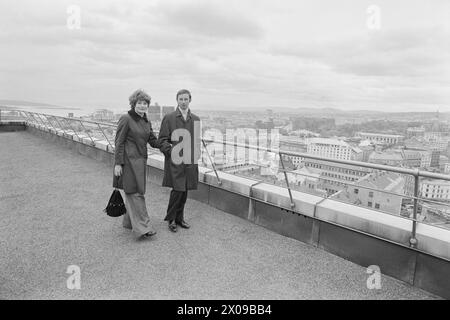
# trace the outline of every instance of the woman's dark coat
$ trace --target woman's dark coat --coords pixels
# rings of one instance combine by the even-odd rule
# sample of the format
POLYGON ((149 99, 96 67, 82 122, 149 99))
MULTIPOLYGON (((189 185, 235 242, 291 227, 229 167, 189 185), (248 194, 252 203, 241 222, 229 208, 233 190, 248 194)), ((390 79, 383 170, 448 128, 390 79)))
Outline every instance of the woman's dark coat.
POLYGON ((124 190, 125 193, 136 193, 145 194, 146 188, 147 158, 148 158, 147 147, 148 142, 153 148, 159 148, 159 144, 156 137, 153 132, 151 124, 144 114, 144 117, 139 116, 134 110, 130 110, 127 114, 123 115, 119 120, 115 140, 115 165, 121 165, 123 169, 120 178, 114 177, 113 186, 124 190))
POLYGON ((177 191, 197 190, 198 182, 198 159, 200 155, 200 148, 201 144, 200 135, 200 118, 189 111, 185 121, 178 107, 177 110, 168 114, 163 118, 158 138, 158 141, 161 146, 161 151, 165 154, 164 171, 164 176, 162 185, 166 187, 170 187, 177 191), (181 141, 172 141, 171 137, 174 130, 183 128, 190 132, 191 140, 191 159, 190 163, 175 164, 171 158, 171 153, 173 149, 181 141), (197 126, 197 132, 194 132, 194 127, 197 126))

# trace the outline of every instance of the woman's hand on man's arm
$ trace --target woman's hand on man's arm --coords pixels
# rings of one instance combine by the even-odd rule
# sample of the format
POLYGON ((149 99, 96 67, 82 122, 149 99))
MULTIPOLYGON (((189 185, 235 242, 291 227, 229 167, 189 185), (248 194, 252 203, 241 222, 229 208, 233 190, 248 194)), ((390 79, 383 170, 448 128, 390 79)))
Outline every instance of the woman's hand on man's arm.
POLYGON ((115 165, 114 170, 114 175, 117 176, 121 176, 122 174, 122 166, 120 165, 115 165))

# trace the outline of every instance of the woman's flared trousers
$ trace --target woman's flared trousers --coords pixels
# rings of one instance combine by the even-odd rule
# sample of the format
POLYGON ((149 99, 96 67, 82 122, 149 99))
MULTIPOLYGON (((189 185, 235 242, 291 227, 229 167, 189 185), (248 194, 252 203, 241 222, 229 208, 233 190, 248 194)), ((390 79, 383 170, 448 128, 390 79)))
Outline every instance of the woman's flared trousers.
POLYGON ((154 230, 150 223, 150 219, 148 214, 144 195, 138 193, 130 194, 125 193, 125 205, 127 211, 123 218, 123 227, 128 229, 132 229, 133 233, 138 237, 143 235, 149 232, 154 232, 154 230))

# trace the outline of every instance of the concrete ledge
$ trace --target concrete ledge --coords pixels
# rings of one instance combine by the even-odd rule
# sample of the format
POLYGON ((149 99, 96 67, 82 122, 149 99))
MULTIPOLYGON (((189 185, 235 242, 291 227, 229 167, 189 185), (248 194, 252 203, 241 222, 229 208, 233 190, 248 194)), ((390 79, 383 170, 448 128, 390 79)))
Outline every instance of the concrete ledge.
POLYGON ((418 249, 431 254, 445 257, 450 259, 450 232, 449 230, 431 226, 429 225, 418 223, 416 231, 416 237, 418 240, 418 249))
POLYGON ((334 223, 364 232, 408 246, 412 228, 412 221, 399 216, 396 216, 341 202, 333 200, 324 200, 321 204, 317 206, 316 217, 322 220, 334 223))
POLYGON ((285 236, 307 243, 312 243, 313 223, 314 220, 308 216, 299 214, 295 212, 283 209, 277 206, 261 202, 255 201, 254 218, 255 223, 285 236))
POLYGON ((258 225, 262 226, 277 233, 281 233, 281 230, 283 218, 283 213, 282 209, 276 206, 271 206, 261 202, 255 201, 254 218, 253 222, 258 225))
POLYGON ((221 181, 221 185, 219 185, 218 180, 214 172, 206 171, 203 177, 199 177, 199 180, 214 186, 235 192, 243 195, 250 196, 250 192, 251 186, 258 180, 253 180, 241 177, 220 171, 217 172, 218 176, 221 181))
POLYGON ((280 233, 285 236, 307 243, 314 245, 316 245, 316 241, 314 238, 314 224, 315 220, 306 215, 302 215, 295 213, 291 211, 284 211, 283 215, 280 233))
POLYGON ((199 185, 197 190, 193 190, 188 192, 188 198, 198 201, 208 204, 209 204, 210 194, 210 186, 206 184, 202 183, 197 184, 199 185))
POLYGON ((26 130, 26 126, 25 122, 21 121, 1 121, 0 124, 0 132, 7 132, 22 131, 26 130))
POLYGON ((87 145, 95 146, 96 141, 98 141, 100 140, 93 137, 87 137, 82 139, 82 142, 87 145))
POLYGON ((381 273, 391 276, 413 285, 416 255, 416 252, 408 248, 391 243, 331 224, 324 222, 320 222, 320 228, 319 247, 327 251, 356 263, 362 266, 367 267, 371 265, 376 265, 380 267, 381 273))
POLYGON ((79 135, 75 135, 71 138, 75 141, 83 143, 84 138, 87 138, 87 136, 82 134, 77 134, 79 135))
MULTIPOLYGON (((253 187, 253 197, 262 201, 267 202, 276 206, 281 207, 287 208, 291 208, 291 204, 288 190, 285 188, 280 187, 264 183, 262 183, 253 187)), ((299 192, 292 189, 292 196, 295 206, 293 210, 303 215, 314 217, 315 205, 324 199, 317 196, 299 192)))
MULTIPOLYGON (((112 148, 107 141, 101 140, 95 140, 95 147, 104 151, 109 151, 110 148, 112 148)), ((112 149, 111 150, 112 152, 112 149)))
POLYGON ((148 165, 147 168, 147 181, 149 181, 156 184, 161 185, 163 180, 164 171, 161 169, 151 166, 148 165))
POLYGON ((246 219, 247 219, 248 215, 249 200, 246 196, 220 188, 214 186, 210 186, 209 191, 209 198, 207 203, 211 206, 240 217, 246 219))
POLYGON ((147 164, 149 166, 154 167, 161 170, 164 170, 164 156, 162 155, 151 155, 148 157, 147 164))
POLYGON ((415 286, 436 294, 446 299, 450 299, 450 270, 449 263, 440 259, 424 254, 418 254, 417 258, 414 285, 415 286))

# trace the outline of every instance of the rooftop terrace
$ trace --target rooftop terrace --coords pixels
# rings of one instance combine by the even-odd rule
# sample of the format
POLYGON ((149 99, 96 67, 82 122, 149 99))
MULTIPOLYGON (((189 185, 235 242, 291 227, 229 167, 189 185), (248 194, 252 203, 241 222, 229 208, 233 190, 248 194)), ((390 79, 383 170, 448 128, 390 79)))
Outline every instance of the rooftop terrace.
POLYGON ((151 220, 159 233, 152 239, 136 241, 128 230, 122 228, 120 219, 108 218, 102 211, 111 192, 111 167, 26 132, 0 133, 0 167, 1 191, 0 238, 2 250, 0 264, 0 299, 109 299, 113 298, 162 299, 433 299, 438 297, 399 281, 383 275, 381 290, 369 290, 366 285, 368 276, 366 269, 315 247, 275 233, 241 218, 226 213, 195 200, 189 200, 187 204, 187 217, 194 227, 174 234, 169 231, 163 219, 168 201, 168 190, 149 181, 146 198, 151 220), (68 265, 78 265, 81 269, 81 290, 69 290, 66 286, 68 265))
POLYGON ((220 172, 218 176, 209 168, 200 168, 200 190, 191 193, 186 207, 188 220, 193 225, 191 229, 172 234, 163 220, 170 190, 160 187, 162 171, 162 158, 159 154, 149 155, 147 207, 158 234, 152 239, 136 241, 128 230, 122 228, 120 219, 109 218, 102 211, 111 193, 112 157, 109 142, 83 138, 82 134, 56 129, 39 122, 12 123, 2 122, 0 126, 0 236, 2 252, 0 263, 0 298, 37 299, 133 298, 144 299, 408 299, 432 299, 450 296, 449 273, 449 231, 417 222, 418 248, 409 247, 412 221, 339 202, 281 188, 220 172), (69 290, 66 285, 67 269, 71 264, 81 267, 82 290, 69 290), (383 286, 378 290, 367 288, 368 275, 366 268, 370 265, 380 265, 383 286), (286 210, 293 201, 296 208, 286 210))

